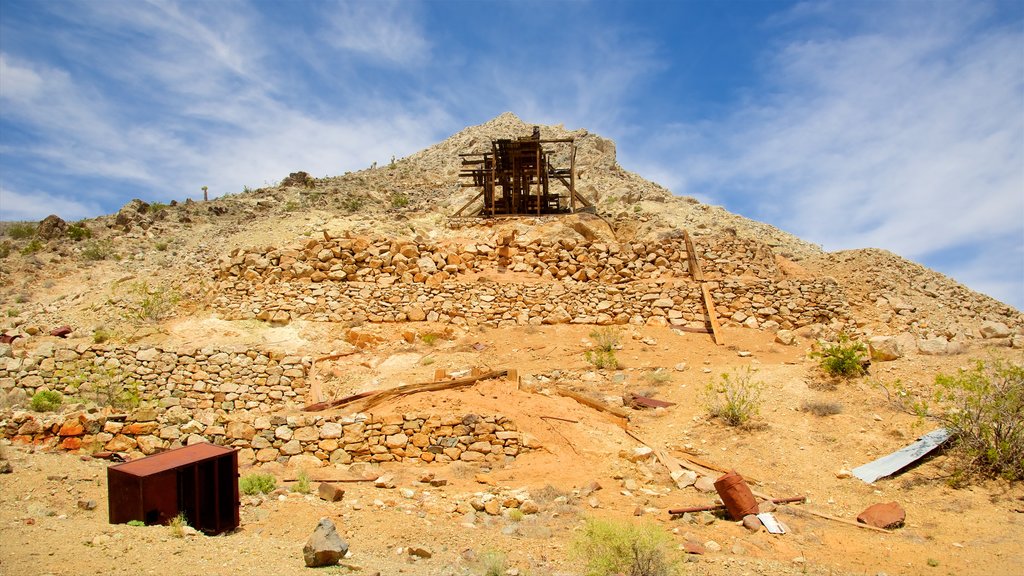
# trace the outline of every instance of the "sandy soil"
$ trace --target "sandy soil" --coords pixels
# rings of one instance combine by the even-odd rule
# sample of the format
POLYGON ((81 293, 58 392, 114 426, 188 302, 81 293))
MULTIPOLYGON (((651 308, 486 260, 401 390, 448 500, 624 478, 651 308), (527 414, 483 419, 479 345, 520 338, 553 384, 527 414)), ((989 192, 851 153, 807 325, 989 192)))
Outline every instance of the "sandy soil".
MULTIPOLYGON (((951 372, 991 353, 985 349, 954 357, 915 356, 871 366, 873 375, 828 388, 806 355, 810 341, 789 347, 774 343, 770 335, 746 329, 726 329, 727 346, 715 346, 706 335, 651 328, 624 328, 619 371, 593 371, 583 358, 592 328, 575 326, 453 331, 419 324, 419 334, 435 331, 444 336, 432 345, 402 338, 407 326, 365 326, 357 329, 380 337, 378 345, 317 367, 325 391, 333 395, 432 379, 435 369, 464 370, 472 366, 518 369, 522 383, 493 379, 467 389, 415 395, 373 409, 377 412, 504 413, 545 447, 490 470, 466 464, 366 466, 312 471, 314 478, 394 473, 395 489, 374 488, 372 483, 347 483, 345 498, 337 504, 285 490, 266 498, 243 497, 241 529, 228 535, 174 537, 168 527, 133 527, 107 524, 105 462, 73 454, 34 452, 24 447, 2 447, 15 472, 0 477, 0 574, 312 574, 302 563, 301 547, 320 517, 333 518, 352 549, 343 566, 314 572, 333 574, 482 574, 482 558, 489 550, 507 554, 507 567, 521 574, 581 574, 580 563, 569 555, 570 542, 584 518, 594 516, 653 521, 670 531, 676 543, 715 541, 722 550, 690 557, 684 567, 689 574, 1019 574, 1023 555, 1024 487, 991 481, 958 490, 946 485, 952 457, 940 454, 897 476, 868 485, 854 478, 838 479, 836 474, 902 447, 933 426, 892 408, 878 383, 899 380, 913 387, 927 388, 937 372, 951 372), (760 481, 753 488, 775 496, 807 495, 809 502, 776 511, 792 532, 779 536, 751 532, 721 517, 708 524, 669 517, 669 508, 713 503, 715 495, 674 487, 665 469, 653 459, 633 463, 627 457, 639 444, 624 433, 621 421, 551 392, 555 384, 578 388, 610 400, 632 391, 676 403, 667 409, 632 411, 628 428, 669 453, 687 452, 760 481), (702 398, 706 384, 723 372, 737 376, 747 369, 764 390, 758 426, 742 431, 708 418, 702 398), (890 534, 881 534, 801 513, 806 507, 850 520, 872 503, 898 501, 907 511, 906 525, 890 534), (521 520, 472 512, 469 501, 487 491, 502 495, 526 489, 542 510, 521 520), (840 404, 841 413, 818 417, 800 409, 808 399, 840 404), (427 471, 449 482, 438 488, 418 481, 427 471), (408 547, 425 547, 433 556, 418 560, 407 553, 408 547), (667 381, 647 375, 659 367, 671 375, 667 381), (81 510, 78 500, 95 500, 95 510, 81 510)), ((287 334, 244 324, 196 321, 167 331, 169 339, 179 332, 265 343, 274 339, 312 355, 346 346, 341 328, 295 325, 287 334)), ((296 472, 271 466, 283 485, 296 472)))

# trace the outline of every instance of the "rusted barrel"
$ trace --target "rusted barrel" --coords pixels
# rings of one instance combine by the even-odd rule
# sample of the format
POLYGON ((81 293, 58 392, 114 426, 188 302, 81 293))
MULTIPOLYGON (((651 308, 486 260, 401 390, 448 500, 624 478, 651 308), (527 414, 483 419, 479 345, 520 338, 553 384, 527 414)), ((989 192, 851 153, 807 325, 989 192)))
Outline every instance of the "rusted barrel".
POLYGON ((745 515, 758 513, 758 504, 751 491, 741 476, 733 471, 718 478, 714 483, 716 489, 731 518, 735 520, 741 520, 745 515))

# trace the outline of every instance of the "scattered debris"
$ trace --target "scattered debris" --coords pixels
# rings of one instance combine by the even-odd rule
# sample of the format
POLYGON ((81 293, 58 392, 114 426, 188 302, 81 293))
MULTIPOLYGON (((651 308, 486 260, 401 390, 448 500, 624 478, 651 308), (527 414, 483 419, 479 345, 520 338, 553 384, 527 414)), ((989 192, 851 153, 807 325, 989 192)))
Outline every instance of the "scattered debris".
POLYGON ((630 393, 627 393, 623 398, 626 404, 632 408, 636 409, 645 408, 665 408, 676 405, 674 404, 676 403, 659 400, 630 393))
POLYGON ((765 527, 770 534, 785 534, 787 530, 786 526, 775 518, 773 514, 769 512, 764 512, 757 514, 757 518, 765 527))
POLYGON ((734 520, 740 520, 748 514, 758 514, 758 504, 749 487, 741 476, 734 471, 726 474, 717 479, 714 484, 717 491, 730 516, 734 520))
POLYGON ((65 325, 54 329, 49 332, 50 336, 65 338, 73 332, 73 329, 69 326, 65 325))
POLYGON ((338 535, 335 525, 330 519, 325 517, 320 519, 317 526, 303 548, 303 557, 307 567, 318 567, 336 565, 348 551, 349 547, 348 543, 338 535))
POLYGON ((893 474, 905 468, 919 460, 946 441, 951 436, 946 428, 939 428, 921 437, 915 442, 895 452, 852 470, 852 474, 867 483, 872 483, 879 479, 893 474))

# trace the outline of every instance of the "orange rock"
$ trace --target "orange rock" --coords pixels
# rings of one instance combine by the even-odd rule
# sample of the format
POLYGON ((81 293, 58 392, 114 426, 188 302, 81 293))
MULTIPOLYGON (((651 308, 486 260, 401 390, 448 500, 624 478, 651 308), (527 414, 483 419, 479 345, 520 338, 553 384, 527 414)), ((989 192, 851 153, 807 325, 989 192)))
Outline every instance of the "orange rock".
POLYGON ((77 450, 81 448, 82 444, 81 438, 73 436, 65 437, 60 444, 61 449, 70 451, 73 450, 77 450))
POLYGON ((58 435, 62 437, 67 437, 82 436, 85 432, 83 425, 77 420, 69 420, 64 422, 60 428, 58 435))

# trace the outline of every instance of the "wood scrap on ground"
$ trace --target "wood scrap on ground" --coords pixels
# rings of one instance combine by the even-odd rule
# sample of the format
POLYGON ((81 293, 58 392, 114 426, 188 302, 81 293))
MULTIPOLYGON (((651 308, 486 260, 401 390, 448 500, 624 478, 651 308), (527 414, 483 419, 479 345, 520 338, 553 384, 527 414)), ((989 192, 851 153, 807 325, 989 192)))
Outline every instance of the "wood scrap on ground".
MULTIPOLYGON (((568 397, 584 405, 599 411, 610 414, 624 420, 628 421, 630 416, 624 409, 613 406, 580 393, 560 386, 555 386, 554 389, 556 393, 562 396, 568 397)), ((625 427, 625 423, 620 423, 621 426, 625 427)))
POLYGON ((437 382, 419 383, 409 384, 388 389, 366 391, 340 399, 326 402, 320 402, 306 406, 303 411, 320 411, 341 406, 367 398, 372 398, 363 408, 367 409, 389 399, 422 392, 443 390, 465 386, 484 380, 505 376, 509 371, 505 369, 486 372, 478 375, 437 382))

